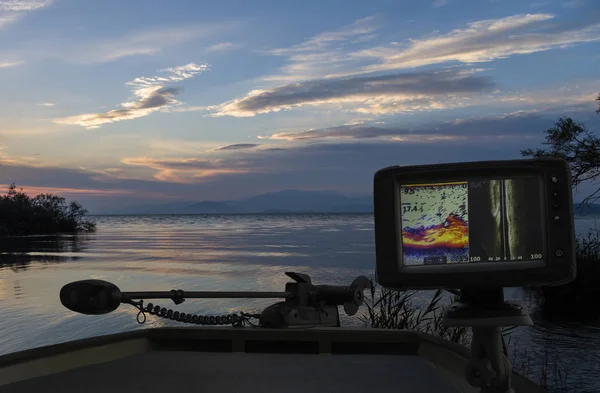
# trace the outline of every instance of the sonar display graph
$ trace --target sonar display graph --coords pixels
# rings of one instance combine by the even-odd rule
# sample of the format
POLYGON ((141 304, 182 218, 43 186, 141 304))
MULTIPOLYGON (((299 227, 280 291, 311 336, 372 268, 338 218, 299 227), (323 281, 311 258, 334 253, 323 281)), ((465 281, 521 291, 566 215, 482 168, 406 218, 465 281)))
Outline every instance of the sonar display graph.
POLYGON ((425 265, 459 263, 469 262, 469 230, 468 207, 468 182, 453 182, 448 183, 417 184, 400 186, 400 195, 402 222, 402 252, 404 265, 425 265))

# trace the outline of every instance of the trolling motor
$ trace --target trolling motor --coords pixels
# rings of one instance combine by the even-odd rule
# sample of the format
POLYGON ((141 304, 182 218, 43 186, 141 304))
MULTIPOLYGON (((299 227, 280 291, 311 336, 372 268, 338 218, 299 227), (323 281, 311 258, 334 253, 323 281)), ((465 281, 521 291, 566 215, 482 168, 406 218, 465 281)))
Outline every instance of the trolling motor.
POLYGON ((363 291, 371 286, 370 280, 364 276, 357 277, 349 286, 313 285, 309 276, 301 273, 287 272, 286 275, 295 281, 286 283, 284 292, 257 292, 193 291, 185 292, 181 290, 146 292, 121 292, 117 286, 109 282, 100 280, 85 280, 73 282, 65 285, 60 292, 61 303, 70 310, 81 314, 94 315, 106 314, 117 309, 121 303, 130 304, 138 309, 137 322, 143 324, 146 320, 146 313, 175 321, 200 325, 232 325, 238 327, 246 326, 251 318, 259 319, 259 326, 265 328, 284 328, 320 326, 340 327, 338 306, 343 306, 347 315, 355 315, 364 300, 363 291), (270 305, 259 314, 242 313, 219 316, 207 316, 184 313, 149 303, 144 306, 144 299, 171 299, 177 306, 188 298, 283 298, 283 301, 270 305))

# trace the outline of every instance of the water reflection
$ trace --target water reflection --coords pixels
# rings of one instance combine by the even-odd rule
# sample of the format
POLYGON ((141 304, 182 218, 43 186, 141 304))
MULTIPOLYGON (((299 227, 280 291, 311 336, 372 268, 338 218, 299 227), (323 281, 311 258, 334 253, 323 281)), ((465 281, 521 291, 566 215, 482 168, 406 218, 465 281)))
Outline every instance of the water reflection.
MULTIPOLYGON (((0 240, 0 307, 3 311, 0 327, 3 339, 0 343, 0 354, 96 335, 115 333, 145 327, 178 325, 174 322, 149 316, 146 325, 140 326, 134 321, 137 313, 134 307, 122 306, 115 313, 99 316, 77 315, 63 308, 58 299, 59 288, 71 281, 94 278, 110 281, 127 291, 184 289, 193 290, 242 290, 281 291, 289 280, 284 272, 294 271, 310 274, 315 284, 348 284, 358 275, 373 276, 375 264, 375 253, 372 215, 268 215, 129 216, 95 217, 99 231, 89 236, 63 236, 0 240)), ((581 391, 600 391, 600 387, 593 384, 593 375, 600 375, 600 334, 597 322, 580 325, 540 320, 535 301, 521 289, 506 289, 506 298, 519 300, 531 309, 537 325, 532 328, 518 328, 511 338, 520 341, 518 348, 526 348, 534 361, 544 358, 548 344, 566 366, 571 366, 573 382, 581 384, 581 391)), ((212 315, 240 311, 257 311, 271 304, 273 300, 233 299, 187 301, 176 308, 181 312, 212 315)), ((414 300, 425 303, 430 299, 431 293, 424 291, 414 300)), ((359 324, 358 318, 347 318, 342 315, 342 324, 359 324)), ((579 233, 589 227, 589 221, 577 221, 579 233)))
POLYGON ((21 286, 19 282, 19 280, 17 280, 13 282, 14 296, 16 299, 20 299, 23 298, 23 291, 21 286))
POLYGON ((534 318, 535 326, 528 328, 519 328, 510 338, 509 351, 513 360, 513 365, 516 370, 529 376, 532 380, 539 382, 547 377, 549 391, 564 392, 598 392, 600 388, 596 376, 600 375, 600 325, 597 321, 591 324, 549 322, 534 318))
MULTIPOLYGON (((110 280, 126 291, 185 289, 212 290, 248 290, 281 291, 289 278, 284 275, 287 270, 311 274, 317 283, 348 284, 355 276, 371 272, 374 261, 371 247, 371 255, 336 254, 343 251, 370 252, 363 233, 352 229, 372 227, 371 216, 343 216, 337 215, 299 216, 147 216, 97 217, 98 232, 88 237, 71 237, 67 236, 30 238, 1 244, 0 289, 0 305, 5 316, 0 321, 3 338, 0 354, 89 336, 112 333, 139 328, 135 320, 135 308, 123 306, 114 313, 98 317, 90 317, 74 314, 63 308, 58 299, 59 288, 71 281, 92 278, 110 280), (318 232, 330 228, 339 229, 332 232, 318 232)), ((180 311, 204 314, 221 314, 232 310, 255 311, 270 305, 273 300, 225 299, 189 301, 177 307, 180 311)), ((150 317, 151 327, 177 323, 150 317)))
POLYGON ((37 236, 0 238, 0 269, 7 267, 15 271, 28 269, 32 263, 49 264, 57 263, 67 261, 73 261, 81 259, 81 255, 86 249, 86 242, 90 239, 90 235, 58 235, 54 236, 37 236))

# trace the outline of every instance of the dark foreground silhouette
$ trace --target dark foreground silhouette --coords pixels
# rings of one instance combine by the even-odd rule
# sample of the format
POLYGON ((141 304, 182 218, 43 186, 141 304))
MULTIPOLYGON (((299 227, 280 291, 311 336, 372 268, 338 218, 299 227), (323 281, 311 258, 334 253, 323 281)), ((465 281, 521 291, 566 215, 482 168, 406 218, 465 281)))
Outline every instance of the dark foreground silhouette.
POLYGON ((65 198, 49 194, 40 194, 33 198, 24 193, 22 189, 18 190, 13 183, 6 194, 0 196, 0 237, 11 236, 22 236, 95 231, 95 223, 85 219, 87 212, 82 205, 75 201, 68 203, 65 198))

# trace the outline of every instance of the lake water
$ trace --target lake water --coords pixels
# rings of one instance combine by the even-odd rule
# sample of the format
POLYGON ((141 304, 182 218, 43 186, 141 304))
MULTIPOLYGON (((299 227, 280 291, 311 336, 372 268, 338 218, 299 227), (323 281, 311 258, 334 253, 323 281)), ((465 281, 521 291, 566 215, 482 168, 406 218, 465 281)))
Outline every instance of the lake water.
MULTIPOLYGON (((59 302, 58 295, 61 287, 71 281, 93 278, 111 281, 125 291, 184 289, 189 290, 241 290, 282 291, 288 278, 284 273, 288 271, 308 273, 316 284, 348 284, 358 275, 373 276, 375 264, 373 215, 306 214, 302 215, 206 215, 184 216, 116 216, 94 217, 98 225, 97 233, 82 236, 57 238, 52 237, 0 244, 0 251, 12 251, 12 255, 0 254, 0 355, 6 353, 93 336, 149 327, 167 326, 178 323, 149 316, 146 325, 138 325, 135 318, 137 313, 133 307, 123 305, 116 312, 101 316, 84 316, 67 311, 59 302)), ((535 360, 542 360, 546 350, 559 359, 561 368, 568 373, 569 386, 577 386, 576 392, 600 392, 600 323, 574 324, 559 324, 536 321, 536 326, 515 331, 512 338, 535 360)), ((221 314, 239 311, 256 311, 270 304, 273 300, 235 299, 216 300, 189 300, 176 308, 181 311, 205 314, 221 314)), ((594 226, 594 218, 576 219, 577 232, 582 234, 594 226)), ((506 290, 507 298, 525 301, 522 290, 515 288, 506 290)), ((356 318, 343 318, 343 324, 361 324, 356 318)), ((426 301, 431 293, 423 292, 420 299, 426 301)), ((171 307, 170 301, 156 302, 171 307)))

